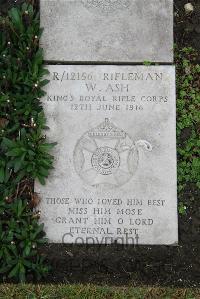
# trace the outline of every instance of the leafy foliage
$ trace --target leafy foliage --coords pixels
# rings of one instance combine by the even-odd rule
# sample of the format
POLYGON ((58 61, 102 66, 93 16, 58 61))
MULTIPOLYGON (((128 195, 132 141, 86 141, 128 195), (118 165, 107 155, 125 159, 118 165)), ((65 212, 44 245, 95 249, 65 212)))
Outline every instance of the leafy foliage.
POLYGON ((52 168, 53 158, 49 153, 54 144, 47 143, 43 134, 45 127, 45 120, 40 99, 45 93, 41 88, 49 82, 42 77, 48 73, 43 66, 43 54, 41 49, 39 49, 39 39, 42 32, 39 26, 39 18, 31 5, 24 3, 21 8, 12 8, 6 17, 0 17, 0 275, 0 279, 7 278, 14 279, 18 281, 25 281, 28 275, 35 276, 39 279, 48 271, 48 267, 45 265, 44 258, 39 251, 40 244, 43 244, 46 240, 44 237, 43 226, 38 223, 39 212, 33 210, 39 201, 38 195, 33 192, 33 180, 38 179, 43 185, 49 173, 52 168))
MULTIPOLYGON (((181 50, 176 49, 176 58, 177 80, 177 141, 178 163, 178 189, 180 198, 188 185, 193 186, 196 190, 200 188, 200 138, 199 140, 200 129, 200 65, 196 63, 197 52, 196 54, 193 48, 184 48, 181 50)), ((180 202, 179 211, 180 214, 185 214, 185 209, 182 201, 180 202)))

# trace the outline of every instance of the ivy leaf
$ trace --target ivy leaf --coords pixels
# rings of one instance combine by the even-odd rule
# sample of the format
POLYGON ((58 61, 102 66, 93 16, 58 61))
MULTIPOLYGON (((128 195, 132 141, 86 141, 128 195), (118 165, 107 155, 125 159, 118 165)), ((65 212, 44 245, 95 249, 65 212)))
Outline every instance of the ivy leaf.
POLYGON ((21 32, 23 32, 23 28, 24 30, 22 20, 20 12, 17 8, 13 8, 8 12, 10 13, 8 13, 13 23, 17 29, 21 32))
POLYGON ((58 144, 56 143, 46 143, 42 144, 39 146, 41 150, 46 150, 44 151, 49 150, 50 150, 58 144))
POLYGON ((37 177, 39 181, 42 185, 45 185, 45 181, 44 177, 38 174, 37 177))
POLYGON ((16 184, 17 183, 21 180, 22 180, 22 179, 26 174, 27 173, 23 170, 21 170, 18 174, 15 180, 16 184))
POLYGON ((50 172, 46 169, 42 167, 40 167, 39 170, 40 175, 45 176, 43 177, 47 177, 49 173, 50 172))
POLYGON ((10 172, 8 168, 6 168, 4 175, 4 182, 7 183, 10 177, 10 172))
POLYGON ((8 276, 10 278, 15 277, 13 276, 17 276, 16 275, 19 270, 19 268, 20 264, 18 262, 13 269, 11 271, 8 276))
POLYGON ((11 147, 15 147, 16 143, 13 141, 9 139, 4 137, 2 143, 4 145, 9 148, 11 147))
POLYGON ((40 65, 41 63, 42 65, 43 59, 43 50, 41 49, 39 49, 35 55, 34 60, 34 64, 40 65))
POLYGON ((22 200, 20 200, 18 201, 17 210, 17 217, 19 217, 21 215, 24 208, 22 202, 22 200))
POLYGON ((31 249, 30 245, 29 244, 25 247, 24 252, 25 256, 29 256, 31 249))
POLYGON ((3 183, 4 181, 4 169, 2 166, 0 169, 0 183, 3 183))
POLYGON ((21 283, 24 282, 25 282, 25 271, 26 273, 25 268, 23 264, 20 264, 19 269, 19 279, 21 283))
POLYGON ((46 79, 44 81, 43 79, 40 83, 40 87, 42 87, 46 85, 51 81, 46 79))
POLYGON ((13 157, 18 156, 21 154, 22 154, 23 150, 22 152, 22 149, 18 148, 16 148, 12 149, 12 150, 7 152, 6 155, 9 156, 13 157))
POLYGON ((23 166, 24 158, 25 158, 25 154, 23 154, 22 157, 18 158, 17 158, 13 161, 14 167, 14 171, 15 173, 19 171, 23 166))

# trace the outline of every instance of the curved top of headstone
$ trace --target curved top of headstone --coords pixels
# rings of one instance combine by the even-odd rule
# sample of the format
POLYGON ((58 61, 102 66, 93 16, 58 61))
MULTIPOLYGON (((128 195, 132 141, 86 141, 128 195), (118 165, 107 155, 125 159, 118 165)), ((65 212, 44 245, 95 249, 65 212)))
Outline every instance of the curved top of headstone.
POLYGON ((41 41, 41 45, 44 49, 45 55, 45 60, 49 61, 82 62, 134 62, 134 63, 146 61, 159 62, 173 62, 173 0, 74 0, 40 0, 40 4, 41 26, 45 29, 41 41))
POLYGON ((120 10, 127 9, 130 5, 131 4, 130 0, 82 0, 83 5, 87 8, 91 10, 96 11, 102 13, 113 13, 118 10, 120 10))

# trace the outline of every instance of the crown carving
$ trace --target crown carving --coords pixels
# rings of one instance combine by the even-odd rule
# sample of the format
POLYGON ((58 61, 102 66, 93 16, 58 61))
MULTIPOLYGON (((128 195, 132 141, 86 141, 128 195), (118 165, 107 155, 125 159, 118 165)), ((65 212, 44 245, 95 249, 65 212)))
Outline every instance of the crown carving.
POLYGON ((119 139, 124 138, 126 137, 126 133, 122 130, 118 128, 113 124, 110 122, 108 118, 105 118, 105 121, 96 127, 97 128, 92 129, 88 132, 88 136, 94 138, 110 138, 114 139, 119 138, 119 139))

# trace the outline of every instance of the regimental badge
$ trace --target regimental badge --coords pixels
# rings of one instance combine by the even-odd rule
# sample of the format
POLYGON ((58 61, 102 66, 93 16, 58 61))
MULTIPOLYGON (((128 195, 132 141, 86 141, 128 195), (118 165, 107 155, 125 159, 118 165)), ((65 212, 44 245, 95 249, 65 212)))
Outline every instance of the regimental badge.
POLYGON ((125 9, 129 7, 132 0, 82 0, 83 5, 87 8, 97 10, 103 13, 111 13, 117 10, 121 10, 125 9))
POLYGON ((130 180, 134 175, 138 167, 139 159, 139 148, 142 147, 148 151, 152 151, 152 146, 148 141, 142 140, 134 142, 130 136, 124 131, 115 126, 107 117, 105 121, 96 127, 86 132, 78 141, 74 150, 74 166, 77 173, 82 180, 89 185, 95 187, 110 188, 122 186, 130 180))

